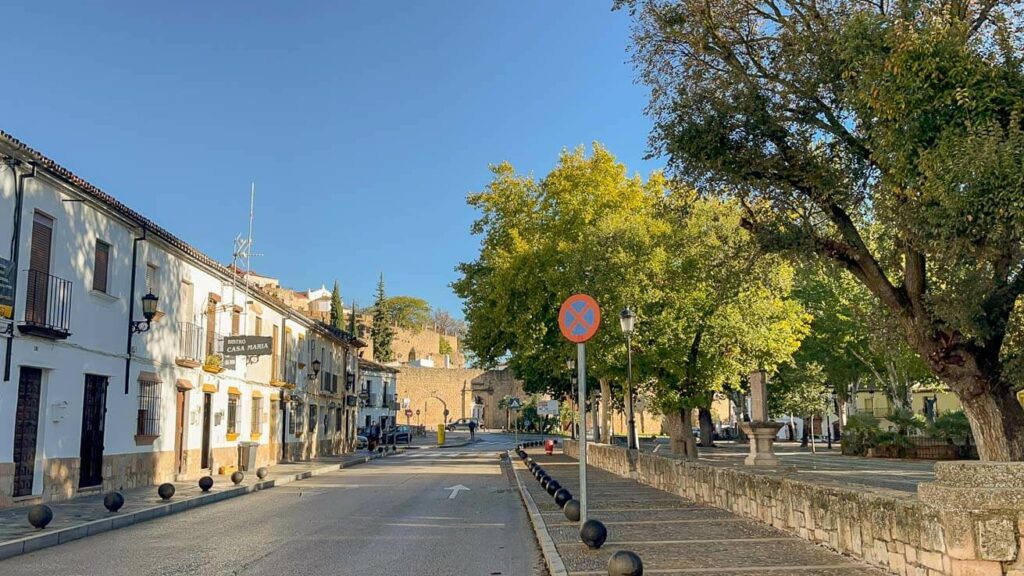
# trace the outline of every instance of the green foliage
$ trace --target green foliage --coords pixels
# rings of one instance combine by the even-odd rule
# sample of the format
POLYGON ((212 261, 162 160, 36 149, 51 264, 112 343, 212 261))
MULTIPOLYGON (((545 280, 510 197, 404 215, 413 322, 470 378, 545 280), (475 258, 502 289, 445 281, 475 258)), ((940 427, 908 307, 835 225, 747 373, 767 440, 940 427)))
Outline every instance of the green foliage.
MULTIPOLYGON (((1020 2, 887 2, 791 0, 618 0, 635 17, 634 56, 642 82, 651 87, 652 156, 667 157, 670 170, 681 179, 741 202, 745 227, 754 232, 762 246, 806 259, 813 254, 848 270, 885 312, 882 324, 870 320, 871 329, 884 328, 884 338, 901 337, 929 370, 956 392, 971 414, 983 459, 1024 459, 1024 410, 1013 398, 1013 375, 1021 372, 1020 297, 1024 289, 1024 214, 1024 48, 1021 25, 1024 9, 1020 2)), ((876 368, 877 361, 865 357, 865 367, 876 368)))
POLYGON ((842 450, 844 454, 853 455, 866 455, 868 449, 876 447, 883 436, 879 419, 869 412, 859 412, 849 416, 843 429, 842 444, 842 450))
POLYGON ((494 178, 485 191, 470 195, 469 204, 482 212, 472 231, 482 236, 479 258, 459 266, 461 276, 452 286, 464 301, 469 328, 463 343, 485 365, 507 362, 529 391, 546 391, 559 396, 570 387, 565 361, 574 351, 557 326, 559 306, 568 296, 579 291, 592 295, 602 307, 603 325, 587 345, 589 377, 610 379, 615 397, 620 396, 625 375, 625 340, 617 321, 618 311, 629 305, 638 315, 633 341, 634 380, 650 387, 660 408, 710 404, 710 395, 759 365, 771 370, 789 358, 807 331, 808 317, 791 295, 794 269, 781 257, 763 253, 741 226, 741 207, 735 202, 699 197, 691 191, 671 188, 659 172, 646 179, 629 175, 608 151, 596 143, 589 157, 583 148, 563 152, 555 169, 541 180, 519 174, 507 163, 492 167, 494 178))
POLYGON ((345 329, 343 307, 338 281, 335 281, 332 289, 330 307, 330 326, 343 330, 345 329))
POLYGON ((933 437, 961 444, 968 442, 971 436, 970 426, 966 415, 962 410, 958 410, 944 413, 935 418, 934 422, 928 427, 928 434, 933 437))
POLYGON ((447 339, 443 336, 439 334, 439 353, 443 355, 448 354, 453 354, 454 351, 447 339))
POLYGON ((394 337, 393 319, 387 304, 383 275, 381 273, 376 293, 373 316, 373 325, 371 329, 371 338, 373 345, 374 359, 379 362, 389 362, 393 360, 392 342, 394 337))
POLYGON ((781 367, 776 377, 769 381, 769 408, 773 414, 792 414, 807 418, 824 414, 829 409, 830 394, 825 385, 825 374, 820 364, 812 363, 800 365, 786 365, 781 367))
POLYGON ((900 436, 908 436, 913 433, 922 430, 927 426, 927 422, 923 416, 905 408, 894 408, 886 418, 896 427, 896 433, 900 436))
POLYGON ((431 310, 429 305, 424 299, 408 296, 394 296, 386 299, 385 306, 394 323, 399 327, 416 332, 420 331, 431 322, 431 310))

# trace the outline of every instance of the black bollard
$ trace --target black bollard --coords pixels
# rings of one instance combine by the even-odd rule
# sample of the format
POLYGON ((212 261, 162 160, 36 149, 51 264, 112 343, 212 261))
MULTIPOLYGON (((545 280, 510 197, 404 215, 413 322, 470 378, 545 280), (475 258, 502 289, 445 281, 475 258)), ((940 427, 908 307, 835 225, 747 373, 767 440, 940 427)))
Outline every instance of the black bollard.
POLYGON ((263 480, 267 476, 269 472, 267 468, 265 467, 259 467, 256 472, 257 478, 261 480, 263 480))
POLYGON ((557 480, 551 479, 545 487, 549 495, 553 496, 561 487, 560 483, 557 480))
POLYGON ((49 506, 42 504, 34 505, 29 511, 28 518, 29 523, 34 527, 38 529, 43 529, 53 520, 53 514, 52 510, 49 506))
POLYGON ((542 488, 546 490, 549 483, 552 479, 549 475, 545 474, 540 479, 540 484, 542 488))
POLYGON ((563 505, 563 512, 567 519, 573 522, 578 522, 580 519, 580 505, 579 500, 571 499, 563 505))
POLYGON ((214 480, 209 476, 204 476, 199 479, 198 484, 202 492, 207 492, 211 489, 214 484, 214 480))
POLYGON ((570 491, 565 488, 560 488, 555 492, 554 497, 555 502, 558 507, 564 509, 565 505, 572 499, 572 495, 570 491))
POLYGON ((620 550, 612 554, 608 563, 608 576, 643 576, 643 565, 642 561, 638 555, 632 551, 620 550))
POLYGON ((174 496, 175 490, 175 486, 170 483, 162 483, 158 488, 158 495, 164 500, 168 500, 174 496))
POLYGON ((114 491, 106 494, 104 497, 103 503, 106 509, 111 512, 117 512, 124 504, 124 497, 120 492, 114 491))
POLYGON ((590 549, 599 549, 604 543, 607 537, 607 529, 603 523, 594 519, 588 519, 583 525, 580 530, 580 538, 590 549))
POLYGON ((231 480, 235 485, 239 485, 243 481, 244 477, 244 473, 236 470, 231 476, 231 480))

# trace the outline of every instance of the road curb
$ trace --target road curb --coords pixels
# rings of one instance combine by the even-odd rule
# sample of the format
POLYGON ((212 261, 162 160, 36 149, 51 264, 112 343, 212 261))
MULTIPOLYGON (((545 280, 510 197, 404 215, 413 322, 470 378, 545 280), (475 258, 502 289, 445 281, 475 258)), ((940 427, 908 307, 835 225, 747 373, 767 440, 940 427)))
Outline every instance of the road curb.
POLYGON ((179 500, 142 509, 131 513, 113 514, 107 517, 52 531, 42 531, 35 535, 0 543, 0 561, 9 558, 83 538, 89 536, 129 526, 157 518, 174 514, 240 496, 285 485, 337 470, 356 466, 385 456, 379 455, 368 455, 346 462, 336 463, 273 479, 260 481, 247 485, 233 486, 214 492, 203 494, 184 500, 179 500))
POLYGON ((512 451, 507 451, 512 472, 521 496, 526 508, 548 570, 550 576, 568 576, 567 570, 547 529, 542 516, 531 495, 523 486, 518 475, 516 464, 512 457, 512 451))

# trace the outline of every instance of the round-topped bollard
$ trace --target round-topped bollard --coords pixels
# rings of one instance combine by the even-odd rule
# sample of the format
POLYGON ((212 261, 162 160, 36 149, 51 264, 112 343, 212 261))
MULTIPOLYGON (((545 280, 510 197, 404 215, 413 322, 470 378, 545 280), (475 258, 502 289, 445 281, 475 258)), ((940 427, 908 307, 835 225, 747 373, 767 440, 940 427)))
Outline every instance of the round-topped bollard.
POLYGON ((158 495, 164 500, 168 500, 174 496, 175 492, 175 486, 170 483, 162 483, 158 488, 158 495))
POLYGON ((43 529, 53 520, 53 514, 52 510, 49 506, 42 504, 34 505, 29 511, 28 518, 29 523, 34 527, 38 529, 43 529))
POLYGON ((565 505, 572 499, 572 494, 568 489, 564 488, 560 488, 555 492, 554 497, 555 502, 558 507, 564 509, 565 505))
POLYGON ((561 487, 560 483, 556 479, 551 479, 545 487, 549 495, 553 496, 561 487))
POLYGON ((232 473, 231 477, 230 477, 233 484, 238 485, 244 480, 244 473, 236 470, 236 471, 232 473))
POLYGON ((588 519, 582 526, 580 530, 580 538, 590 549, 599 549, 604 543, 607 537, 607 529, 603 523, 598 520, 592 519, 588 519))
POLYGON ((546 474, 540 478, 540 484, 542 488, 546 490, 548 485, 548 483, 553 479, 548 475, 546 474))
POLYGON ((608 563, 608 576, 643 576, 643 563, 639 556, 634 552, 625 550, 619 550, 612 554, 608 563))
POLYGON ((563 513, 567 519, 573 522, 578 522, 581 516, 580 505, 579 501, 575 499, 570 499, 563 507, 563 513))
POLYGON ((207 492, 211 489, 214 484, 214 480, 209 476, 203 476, 198 480, 198 485, 203 492, 207 492))
POLYGON ((125 501, 123 496, 120 492, 115 491, 107 493, 104 497, 103 502, 106 509, 111 512, 116 512, 123 506, 125 501))
POLYGON ((268 474, 269 473, 268 468, 264 467, 259 467, 256 472, 257 478, 261 480, 263 480, 268 474))

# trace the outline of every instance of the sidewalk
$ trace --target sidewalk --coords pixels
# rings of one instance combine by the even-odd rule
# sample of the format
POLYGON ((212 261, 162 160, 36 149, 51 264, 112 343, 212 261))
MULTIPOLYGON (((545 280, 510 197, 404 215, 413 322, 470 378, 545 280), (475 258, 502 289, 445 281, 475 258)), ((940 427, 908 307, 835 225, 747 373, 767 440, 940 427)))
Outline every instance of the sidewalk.
POLYGON ((258 480, 254 472, 246 472, 242 484, 235 486, 227 475, 215 475, 213 488, 204 494, 198 486, 198 479, 185 482, 175 482, 175 495, 166 502, 158 496, 156 485, 123 490, 125 505, 116 513, 109 512, 103 505, 104 493, 49 504, 54 516, 52 522, 43 530, 34 529, 28 522, 27 517, 30 507, 19 507, 0 510, 0 560, 98 533, 127 526, 155 518, 180 512, 260 490, 269 489, 303 479, 363 463, 379 457, 362 450, 353 454, 317 458, 309 461, 283 463, 268 467, 268 476, 262 481, 258 480))
MULTIPOLYGON (((804 576, 880 576, 881 572, 764 524, 715 508, 704 506, 592 467, 588 467, 588 494, 590 517, 602 521, 608 529, 608 539, 600 550, 590 550, 580 541, 577 523, 568 521, 553 500, 528 471, 522 461, 513 454, 513 466, 529 510, 533 501, 537 514, 530 514, 553 576, 606 575, 608 557, 617 550, 631 550, 641 557, 646 573, 671 574, 709 574, 735 576, 751 576, 776 573, 804 576)), ((578 497, 578 461, 563 455, 548 456, 536 449, 529 453, 560 484, 578 497)))

